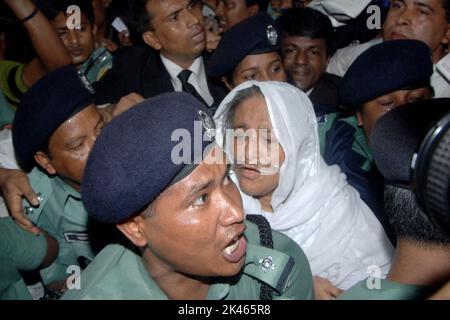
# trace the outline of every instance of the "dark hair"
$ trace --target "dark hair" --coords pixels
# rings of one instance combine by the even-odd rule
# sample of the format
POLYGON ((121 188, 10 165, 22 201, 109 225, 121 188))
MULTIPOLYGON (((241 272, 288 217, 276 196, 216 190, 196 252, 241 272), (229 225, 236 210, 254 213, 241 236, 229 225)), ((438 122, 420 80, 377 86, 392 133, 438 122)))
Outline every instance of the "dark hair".
POLYGON ((259 7, 259 12, 263 12, 267 11, 268 6, 269 2, 269 0, 245 0, 247 8, 254 5, 258 5, 259 7))
POLYGON ((146 5, 151 0, 133 0, 129 2, 129 21, 133 21, 135 29, 140 36, 147 31, 153 30, 153 27, 151 23, 152 18, 152 13, 148 11, 146 5))
POLYGON ((95 17, 93 8, 92 4, 92 0, 37 0, 37 4, 42 12, 50 21, 54 21, 54 20, 58 14, 62 13, 66 16, 67 8, 73 5, 78 6, 80 10, 88 19, 91 24, 95 24, 95 17))
POLYGON ((445 9, 447 22, 449 22, 450 24, 450 0, 442 0, 442 4, 444 8, 445 9))
POLYGON ((411 190, 391 185, 387 185, 385 188, 385 209, 390 221, 394 228, 398 238, 402 238, 413 241, 422 246, 433 245, 450 245, 450 236, 444 233, 434 225, 420 208, 412 191, 411 190))
POLYGON ((242 103, 243 102, 252 97, 260 95, 263 96, 261 89, 258 86, 254 85, 253 86, 243 89, 237 92, 233 99, 228 103, 229 110, 225 122, 224 130, 225 128, 225 130, 233 127, 233 123, 234 115, 236 107, 242 103))
POLYGON ((331 50, 335 35, 334 29, 328 17, 315 9, 309 8, 291 8, 284 13, 279 20, 279 24, 282 34, 285 33, 292 37, 304 37, 312 39, 324 39, 326 44, 327 54, 330 55, 330 49, 331 50))

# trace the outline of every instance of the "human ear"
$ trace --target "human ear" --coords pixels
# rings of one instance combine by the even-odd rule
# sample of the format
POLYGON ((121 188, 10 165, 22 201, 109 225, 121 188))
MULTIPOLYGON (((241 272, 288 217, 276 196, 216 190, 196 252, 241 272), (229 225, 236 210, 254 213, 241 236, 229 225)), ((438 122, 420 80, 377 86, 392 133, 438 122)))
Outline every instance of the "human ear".
POLYGON ((147 245, 147 240, 143 231, 142 225, 145 219, 139 216, 131 218, 122 223, 115 225, 132 243, 138 247, 143 247, 147 245))
MULTIPOLYGON (((449 45, 450 41, 450 22, 447 26, 447 31, 444 36, 441 42, 442 44, 449 45)), ((450 49, 450 48, 448 49, 449 51, 450 49)))
POLYGON ((142 37, 144 42, 151 47, 158 51, 162 49, 162 46, 159 40, 154 31, 147 31, 143 33, 142 37))
POLYGON ((356 113, 357 119, 357 123, 359 127, 363 127, 363 116, 361 111, 357 111, 356 113))
POLYGON ((228 80, 224 75, 222 78, 221 76, 221 82, 224 83, 224 84, 230 91, 233 90, 234 87, 228 80))
POLYGON ((41 151, 38 151, 34 156, 35 161, 37 162, 39 166, 40 166, 50 175, 54 175, 56 174, 56 170, 55 169, 51 163, 51 161, 48 155, 45 153, 41 151))

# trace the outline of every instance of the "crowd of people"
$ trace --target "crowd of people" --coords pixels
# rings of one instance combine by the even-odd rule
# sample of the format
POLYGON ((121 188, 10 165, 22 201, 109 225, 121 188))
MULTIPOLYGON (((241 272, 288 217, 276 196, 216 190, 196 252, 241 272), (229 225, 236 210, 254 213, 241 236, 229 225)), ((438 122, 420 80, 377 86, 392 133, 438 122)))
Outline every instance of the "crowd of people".
POLYGON ((435 66, 450 56, 450 0, 367 0, 356 3, 345 0, 131 0, 0 0, 0 189, 4 203, 0 203, 0 299, 198 299, 229 300, 314 299, 450 299, 450 235, 427 219, 414 195, 410 170, 412 161, 428 128, 450 112, 450 80, 435 66), (372 29, 367 19, 380 19, 380 28, 372 29), (376 6, 375 18, 365 9, 376 6))

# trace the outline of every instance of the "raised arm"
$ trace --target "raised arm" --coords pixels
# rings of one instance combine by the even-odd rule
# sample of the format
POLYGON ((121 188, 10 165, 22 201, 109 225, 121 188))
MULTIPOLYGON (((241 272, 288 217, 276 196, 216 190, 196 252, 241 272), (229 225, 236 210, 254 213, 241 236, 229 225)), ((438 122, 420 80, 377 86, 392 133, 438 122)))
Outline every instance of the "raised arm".
POLYGON ((71 57, 67 49, 48 20, 36 7, 31 0, 3 0, 11 9, 19 20, 23 20, 23 25, 30 37, 32 43, 37 54, 37 58, 26 64, 23 76, 24 83, 29 87, 42 77, 46 73, 66 65, 71 64, 71 57))

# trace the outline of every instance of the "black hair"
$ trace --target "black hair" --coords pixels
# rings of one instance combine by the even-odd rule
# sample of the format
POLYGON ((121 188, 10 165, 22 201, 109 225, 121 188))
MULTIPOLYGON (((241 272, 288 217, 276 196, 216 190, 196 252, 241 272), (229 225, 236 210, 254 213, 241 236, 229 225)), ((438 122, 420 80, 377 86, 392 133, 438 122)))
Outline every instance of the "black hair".
POLYGON ((243 102, 252 97, 260 95, 263 96, 261 89, 258 86, 254 85, 252 86, 238 91, 234 97, 228 104, 229 109, 225 123, 224 129, 228 129, 233 127, 233 123, 234 115, 236 107, 242 103, 243 102))
POLYGON ((269 2, 269 0, 245 0, 247 8, 254 5, 258 5, 259 7, 259 12, 263 12, 267 11, 268 6, 269 2))
POLYGON ((412 190, 406 189, 398 186, 390 185, 385 186, 385 209, 390 221, 394 228, 397 238, 402 238, 416 243, 422 246, 446 246, 450 245, 450 236, 437 228, 428 218, 420 208, 417 202, 414 194, 412 190))
POLYGON ((95 17, 93 8, 92 4, 92 0, 38 0, 37 3, 41 11, 50 21, 54 21, 57 15, 62 12, 65 16, 67 11, 70 6, 74 5, 79 7, 81 12, 86 16, 91 24, 95 24, 95 17))
POLYGON ((449 24, 450 22, 450 0, 442 0, 442 4, 445 10, 446 14, 446 19, 449 24))
POLYGON ((331 50, 335 35, 334 29, 328 17, 322 13, 312 8, 291 8, 284 13, 280 18, 278 23, 282 33, 282 35, 285 33, 292 37, 304 37, 312 39, 324 39, 326 44, 327 54, 331 55, 331 50))
POLYGON ((153 19, 152 13, 148 11, 146 5, 151 0, 132 0, 130 2, 129 21, 134 21, 134 27, 139 35, 142 35, 144 32, 153 30, 152 21, 152 17, 153 19))

